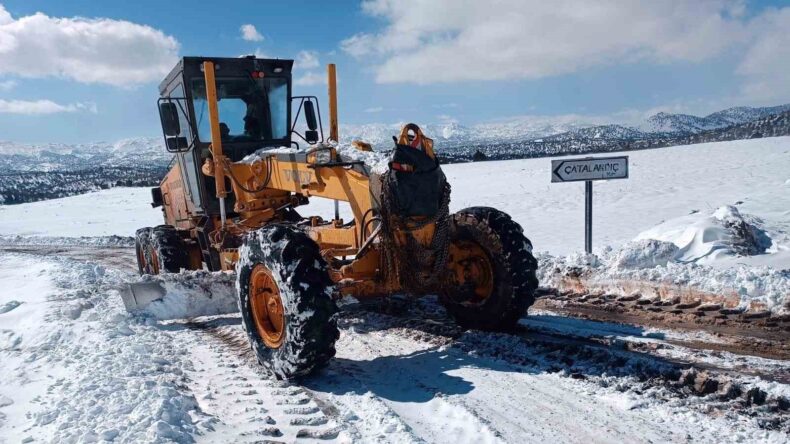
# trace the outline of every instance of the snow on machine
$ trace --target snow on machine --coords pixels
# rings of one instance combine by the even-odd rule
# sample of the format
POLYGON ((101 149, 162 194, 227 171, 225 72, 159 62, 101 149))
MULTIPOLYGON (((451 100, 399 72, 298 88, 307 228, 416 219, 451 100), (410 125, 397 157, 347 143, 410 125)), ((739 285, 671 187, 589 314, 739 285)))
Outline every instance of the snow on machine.
POLYGON ((317 97, 292 95, 292 60, 184 57, 160 85, 159 111, 167 148, 176 158, 159 187, 152 189, 153 205, 162 207, 165 224, 136 231, 137 262, 143 278, 122 293, 127 309, 134 312, 165 301, 175 282, 165 274, 200 269, 192 288, 205 290, 212 279, 227 280, 229 273, 208 273, 235 270, 234 307, 209 307, 207 314, 216 314, 238 307, 251 346, 261 364, 283 379, 303 375, 326 364, 335 355, 337 299, 345 297, 376 298, 400 292, 416 296, 436 293, 450 314, 464 327, 492 330, 510 330, 534 301, 537 263, 521 227, 503 212, 487 207, 473 207, 449 214, 450 189, 429 138, 413 123, 404 126, 384 167, 378 169, 362 161, 370 147, 364 143, 354 143, 356 156, 341 152, 337 144, 338 136, 335 65, 328 65, 329 105, 329 137, 325 141, 317 97), (333 220, 301 215, 295 211, 314 197, 348 202, 354 220, 342 221, 336 207, 333 220), (296 122, 304 114, 304 131, 296 122))

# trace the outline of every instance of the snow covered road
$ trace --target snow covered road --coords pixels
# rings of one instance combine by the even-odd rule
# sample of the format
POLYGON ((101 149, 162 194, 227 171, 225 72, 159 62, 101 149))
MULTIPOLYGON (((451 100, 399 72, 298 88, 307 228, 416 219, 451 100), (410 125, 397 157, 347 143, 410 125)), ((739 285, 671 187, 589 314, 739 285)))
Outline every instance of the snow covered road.
POLYGON ((278 381, 261 371, 249 349, 237 315, 162 323, 125 313, 114 287, 134 272, 117 266, 97 249, 80 249, 43 257, 34 253, 0 252, 0 336, 0 442, 38 441, 199 442, 476 442, 785 442, 790 420, 787 413, 790 386, 782 380, 788 362, 739 356, 740 363, 725 374, 714 370, 733 360, 724 355, 678 346, 663 340, 674 333, 601 323, 564 322, 544 312, 524 318, 524 334, 509 335, 459 331, 431 298, 418 303, 396 300, 384 306, 355 304, 344 308, 337 356, 326 370, 297 384, 278 381), (709 371, 719 388, 705 394, 705 378, 697 391, 700 376, 679 361, 695 363, 709 371), (738 368, 763 369, 763 378, 738 368))

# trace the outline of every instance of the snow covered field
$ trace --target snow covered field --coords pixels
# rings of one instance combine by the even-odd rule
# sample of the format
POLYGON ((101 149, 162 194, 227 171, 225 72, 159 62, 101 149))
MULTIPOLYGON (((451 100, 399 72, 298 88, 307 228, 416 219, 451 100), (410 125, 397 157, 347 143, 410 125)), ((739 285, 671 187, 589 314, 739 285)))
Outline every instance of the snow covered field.
MULTIPOLYGON (((525 331, 512 335, 459 331, 433 300, 382 307, 350 305, 340 314, 338 353, 327 369, 297 384, 276 381, 256 364, 236 315, 167 322, 125 313, 116 288, 135 277, 133 251, 83 239, 85 247, 66 245, 72 237, 131 236, 136 228, 161 224, 161 209, 151 209, 149 189, 120 188, 67 198, 0 208, 0 244, 50 243, 46 249, 0 249, 0 443, 34 442, 441 442, 756 442, 785 443, 790 429, 790 375, 787 361, 717 350, 726 339, 712 333, 675 331, 568 318, 549 311, 533 311, 521 321, 525 331)), ((631 153, 631 179, 596 183, 595 259, 578 254, 583 242, 583 185, 549 183, 550 158, 444 166, 453 187, 452 210, 475 205, 495 206, 513 215, 541 253, 544 268, 585 265, 613 276, 712 276, 728 285, 743 284, 743 297, 763 298, 780 307, 790 289, 790 249, 790 137, 678 147, 631 153)), ((331 216, 333 203, 316 200, 300 213, 331 216)))
MULTIPOLYGON (((773 138, 704 144, 622 153, 630 156, 630 178, 626 180, 600 181, 594 184, 594 246, 597 251, 606 246, 617 247, 666 221, 687 216, 693 212, 696 216, 680 221, 689 225, 726 205, 736 205, 740 212, 762 218, 775 237, 772 252, 779 253, 778 267, 790 268, 790 137, 773 138)), ((550 158, 520 160, 446 165, 442 166, 453 188, 451 210, 479 205, 492 206, 507 212, 522 225, 537 250, 556 255, 565 255, 583 250, 583 183, 550 184, 550 158)), ((150 208, 150 192, 144 188, 118 188, 67 198, 13 206, 0 206, 0 235, 71 236, 132 236, 137 228, 161 223, 161 210, 150 208)), ((328 218, 333 214, 332 202, 315 199, 310 205, 299 209, 302 214, 318 214, 328 218)))

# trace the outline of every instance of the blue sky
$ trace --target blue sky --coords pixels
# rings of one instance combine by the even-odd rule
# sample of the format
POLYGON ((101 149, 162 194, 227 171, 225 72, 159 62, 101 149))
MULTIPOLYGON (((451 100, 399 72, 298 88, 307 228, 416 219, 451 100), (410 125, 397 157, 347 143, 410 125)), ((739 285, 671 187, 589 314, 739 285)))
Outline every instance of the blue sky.
POLYGON ((338 63, 341 124, 403 121, 476 123, 522 116, 551 116, 578 115, 587 120, 634 121, 659 110, 703 114, 734 105, 771 105, 790 102, 790 32, 790 4, 785 1, 744 1, 712 0, 665 2, 643 1, 621 2, 423 0, 325 1, 172 1, 0 0, 0 140, 27 142, 90 142, 160 134, 155 106, 158 82, 179 55, 235 56, 250 53, 302 60, 295 74, 295 91, 325 97, 324 64, 338 63), (241 26, 252 25, 257 33, 252 40, 242 38, 241 26))

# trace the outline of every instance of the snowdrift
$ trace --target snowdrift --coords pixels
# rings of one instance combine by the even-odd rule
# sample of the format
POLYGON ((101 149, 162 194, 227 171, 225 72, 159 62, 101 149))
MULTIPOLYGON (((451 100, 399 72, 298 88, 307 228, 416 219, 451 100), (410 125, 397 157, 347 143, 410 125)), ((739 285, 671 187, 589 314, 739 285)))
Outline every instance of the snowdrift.
POLYGON ((735 206, 723 206, 709 215, 694 214, 670 220, 639 234, 634 241, 625 244, 618 249, 606 249, 597 255, 578 254, 557 258, 546 255, 541 258, 541 283, 568 290, 589 292, 602 291, 626 296, 637 293, 642 297, 668 299, 679 297, 685 302, 700 300, 746 310, 769 310, 782 313, 790 311, 790 270, 764 265, 750 264, 750 261, 782 265, 790 248, 781 233, 765 226, 762 220, 752 215, 741 214, 735 206))
POLYGON ((670 220, 639 234, 635 239, 640 240, 650 239, 669 242, 677 246, 678 250, 673 257, 674 261, 687 263, 692 262, 703 264, 712 264, 723 259, 735 256, 742 257, 773 253, 783 250, 787 250, 787 246, 775 243, 766 231, 762 220, 752 215, 742 215, 735 206, 728 205, 721 207, 708 216, 703 216, 698 213, 670 220))

